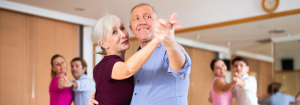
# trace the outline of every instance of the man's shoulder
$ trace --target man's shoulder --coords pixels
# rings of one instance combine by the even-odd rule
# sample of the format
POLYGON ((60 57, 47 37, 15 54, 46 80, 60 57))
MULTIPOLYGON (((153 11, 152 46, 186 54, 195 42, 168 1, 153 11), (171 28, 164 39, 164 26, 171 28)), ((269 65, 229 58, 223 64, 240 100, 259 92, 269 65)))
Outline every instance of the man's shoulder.
POLYGON ((254 76, 249 75, 249 77, 247 78, 256 79, 254 76))
POLYGON ((253 76, 249 76, 251 75, 247 76, 247 77, 243 79, 246 80, 255 80, 256 82, 256 78, 253 76))
POLYGON ((86 76, 83 76, 85 77, 78 79, 81 80, 85 80, 92 81, 94 80, 86 76))

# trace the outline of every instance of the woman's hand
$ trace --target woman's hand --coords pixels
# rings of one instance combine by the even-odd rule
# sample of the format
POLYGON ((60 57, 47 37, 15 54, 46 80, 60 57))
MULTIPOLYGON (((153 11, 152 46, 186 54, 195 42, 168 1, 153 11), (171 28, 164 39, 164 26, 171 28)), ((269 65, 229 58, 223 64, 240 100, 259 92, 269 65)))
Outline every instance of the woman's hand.
POLYGON ((68 81, 70 81, 67 76, 63 76, 65 77, 61 77, 58 82, 58 88, 61 88, 59 89, 66 87, 71 87, 72 83, 70 82, 68 81))

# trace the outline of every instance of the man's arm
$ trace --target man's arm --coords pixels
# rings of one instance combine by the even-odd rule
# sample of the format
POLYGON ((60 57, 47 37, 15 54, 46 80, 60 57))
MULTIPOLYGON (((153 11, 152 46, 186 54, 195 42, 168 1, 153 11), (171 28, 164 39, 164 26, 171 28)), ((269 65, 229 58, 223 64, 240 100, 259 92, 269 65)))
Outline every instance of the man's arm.
POLYGON ((91 79, 87 78, 83 78, 85 79, 75 80, 74 80, 73 84, 74 82, 74 88, 73 86, 74 91, 94 91, 95 89, 95 82, 91 79))
POLYGON ((238 84, 237 85, 243 88, 246 86, 246 82, 242 80, 238 81, 238 84))
MULTIPOLYGON (((66 75, 65 77, 61 77, 58 82, 58 87, 61 88, 68 87, 69 89, 72 85, 72 83, 68 81, 70 80, 68 78, 66 75)), ((71 81, 73 82, 73 88, 71 89, 77 89, 78 85, 78 83, 74 80, 75 81, 71 81)))
POLYGON ((175 38, 174 31, 174 27, 181 29, 182 28, 181 26, 177 24, 177 20, 175 20, 176 14, 177 13, 173 13, 169 21, 164 19, 160 19, 159 18, 158 23, 155 28, 155 34, 156 36, 165 47, 167 51, 168 56, 171 69, 176 72, 182 69, 183 68, 186 61, 186 57, 179 46, 175 38))
POLYGON ((242 88, 247 90, 257 86, 257 83, 255 77, 249 76, 251 77, 246 78, 248 79, 238 81, 238 84, 237 85, 241 87, 242 87, 242 88))

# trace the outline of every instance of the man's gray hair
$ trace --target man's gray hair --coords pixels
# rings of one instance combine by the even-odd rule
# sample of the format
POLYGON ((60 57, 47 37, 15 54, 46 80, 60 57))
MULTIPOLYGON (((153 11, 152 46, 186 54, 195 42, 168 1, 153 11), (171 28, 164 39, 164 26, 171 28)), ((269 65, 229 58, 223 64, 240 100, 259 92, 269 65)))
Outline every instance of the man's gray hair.
POLYGON ((148 3, 140 3, 138 4, 132 8, 130 14, 131 14, 134 9, 141 6, 149 6, 153 11, 155 15, 156 19, 158 19, 158 15, 156 11, 153 6, 148 3))

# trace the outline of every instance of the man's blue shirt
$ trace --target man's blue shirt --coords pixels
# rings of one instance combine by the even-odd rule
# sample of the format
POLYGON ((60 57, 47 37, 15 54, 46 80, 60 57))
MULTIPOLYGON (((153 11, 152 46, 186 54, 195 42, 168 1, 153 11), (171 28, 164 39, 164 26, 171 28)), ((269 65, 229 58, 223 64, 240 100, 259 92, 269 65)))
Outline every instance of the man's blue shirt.
POLYGON ((88 105, 88 101, 90 97, 95 90, 95 83, 93 79, 89 78, 84 74, 85 75, 82 75, 77 81, 76 79, 77 85, 77 89, 73 89, 74 91, 74 96, 75 94, 74 103, 76 105, 88 105))
MULTIPOLYGON (((142 67, 134 76, 134 92, 132 98, 131 105, 188 105, 187 100, 188 91, 189 87, 189 75, 191 71, 190 69, 191 65, 191 59, 182 46, 179 45, 181 49, 186 57, 185 63, 183 68, 180 70, 176 72, 171 69, 169 62, 169 60, 166 48, 161 44, 155 49, 155 50, 149 59, 142 67)), ((139 46, 138 50, 142 49, 139 46)))

